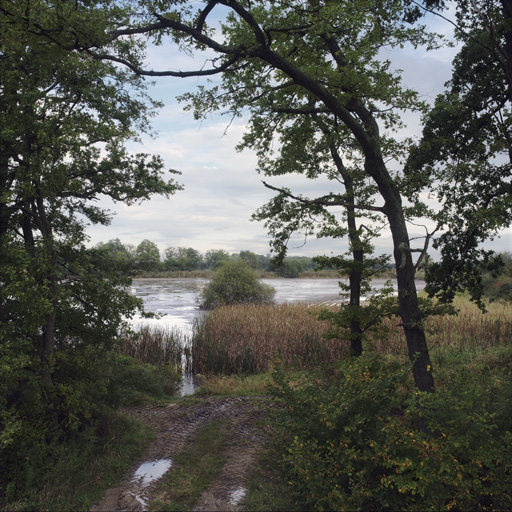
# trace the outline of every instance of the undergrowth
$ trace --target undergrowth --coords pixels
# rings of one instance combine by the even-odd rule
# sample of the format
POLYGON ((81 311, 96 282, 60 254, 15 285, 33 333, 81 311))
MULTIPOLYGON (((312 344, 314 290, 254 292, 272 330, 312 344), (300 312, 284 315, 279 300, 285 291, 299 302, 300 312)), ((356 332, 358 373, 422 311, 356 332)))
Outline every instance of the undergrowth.
POLYGON ((321 377, 303 374, 302 379, 279 363, 275 368, 273 394, 285 404, 274 424, 287 484, 302 500, 308 510, 509 510, 512 506, 512 388, 511 371, 512 349, 508 348, 499 366, 491 357, 492 373, 482 360, 481 371, 476 371, 468 361, 459 360, 459 365, 436 375, 442 383, 433 394, 420 394, 411 383, 409 367, 393 359, 371 354, 355 359, 347 359, 336 364, 321 377))

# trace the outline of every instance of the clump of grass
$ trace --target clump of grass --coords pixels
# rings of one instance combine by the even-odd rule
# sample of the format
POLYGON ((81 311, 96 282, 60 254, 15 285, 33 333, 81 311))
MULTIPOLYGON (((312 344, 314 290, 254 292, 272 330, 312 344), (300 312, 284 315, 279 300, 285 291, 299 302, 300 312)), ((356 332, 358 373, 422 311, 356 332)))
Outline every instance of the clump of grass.
POLYGON ((327 327, 326 322, 318 320, 312 313, 312 309, 303 304, 293 305, 283 304, 278 306, 266 305, 251 305, 222 307, 215 310, 196 323, 192 340, 192 349, 193 369, 195 373, 240 374, 263 373, 268 371, 277 354, 284 363, 308 366, 337 360, 347 352, 346 345, 335 339, 327 340, 322 336, 327 327))
POLYGON ((131 357, 142 363, 147 363, 156 366, 164 364, 168 365, 171 364, 177 368, 181 369, 182 359, 184 348, 188 343, 187 336, 177 328, 166 327, 147 325, 140 325, 137 330, 125 333, 122 344, 122 353, 131 357))

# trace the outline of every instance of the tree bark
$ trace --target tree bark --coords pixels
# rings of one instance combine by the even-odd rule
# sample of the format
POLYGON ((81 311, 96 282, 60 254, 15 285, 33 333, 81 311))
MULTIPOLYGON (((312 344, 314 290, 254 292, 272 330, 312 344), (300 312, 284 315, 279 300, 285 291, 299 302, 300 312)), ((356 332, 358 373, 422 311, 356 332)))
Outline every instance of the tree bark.
POLYGON ((408 232, 402 206, 400 194, 388 173, 382 160, 367 160, 366 166, 369 173, 378 176, 376 180, 381 194, 385 201, 385 209, 393 239, 394 255, 396 266, 399 308, 415 385, 420 391, 431 392, 435 391, 431 364, 415 282, 415 268, 410 249, 408 232))

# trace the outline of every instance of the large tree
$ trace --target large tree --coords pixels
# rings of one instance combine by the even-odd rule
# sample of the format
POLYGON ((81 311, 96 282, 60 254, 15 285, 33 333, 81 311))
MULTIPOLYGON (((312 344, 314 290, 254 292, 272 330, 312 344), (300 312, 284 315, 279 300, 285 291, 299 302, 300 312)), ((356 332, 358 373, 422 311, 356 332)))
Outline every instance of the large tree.
POLYGON ((449 302, 457 291, 469 289, 474 300, 480 304, 483 291, 482 270, 497 267, 490 251, 485 249, 485 242, 498 234, 501 229, 510 225, 512 209, 512 5, 510 1, 493 2, 482 0, 459 0, 456 4, 455 33, 461 47, 453 62, 453 74, 445 92, 437 97, 434 107, 425 118, 423 137, 411 155, 408 165, 411 172, 420 172, 436 189, 442 209, 437 213, 437 221, 444 232, 436 241, 442 256, 441 262, 432 265, 428 276, 428 291, 449 302))
POLYGON ((98 27, 108 28, 110 21, 103 10, 82 7, 72 2, 22 1, 2 1, 0 8, 0 127, 0 381, 1 473, 6 476, 18 463, 23 464, 31 457, 24 449, 32 442, 46 444, 69 428, 80 430, 81 422, 93 419, 92 404, 106 393, 109 367, 102 376, 94 373, 105 350, 115 342, 124 315, 131 316, 141 304, 123 287, 129 283, 113 262, 106 259, 104 251, 86 249, 86 223, 109 223, 110 213, 94 204, 101 196, 128 203, 145 200, 155 193, 169 195, 180 187, 166 177, 162 160, 156 156, 128 153, 124 143, 149 127, 149 120, 157 105, 146 96, 144 80, 111 63, 95 60, 82 53, 66 50, 58 39, 62 24, 73 23, 75 30, 89 31, 98 27), (40 26, 55 27, 51 40, 36 35, 40 26))
POLYGON ((222 85, 204 89, 194 107, 200 112, 218 108, 224 101, 232 115, 240 115, 251 107, 251 100, 261 99, 262 108, 255 103, 261 114, 272 110, 272 103, 278 94, 295 110, 319 111, 343 128, 343 141, 353 155, 357 153, 361 168, 368 180, 374 183, 380 198, 379 208, 389 224, 393 241, 393 255, 396 263, 399 307, 416 386, 421 390, 430 391, 434 388, 430 361, 414 279, 415 271, 407 225, 404 198, 413 198, 421 184, 414 175, 406 176, 398 170, 401 143, 389 137, 388 129, 398 126, 400 110, 417 108, 415 93, 401 87, 399 74, 390 72, 390 62, 379 57, 379 50, 421 44, 431 44, 432 40, 423 29, 410 24, 418 13, 397 1, 299 1, 269 3, 237 0, 210 0, 200 6, 184 7, 181 3, 161 1, 149 3, 144 15, 132 17, 129 25, 112 32, 111 53, 99 51, 93 46, 85 47, 95 59, 109 58, 126 65, 138 74, 181 77, 222 75, 222 85), (157 44, 173 41, 187 51, 207 51, 208 60, 199 70, 149 70, 138 55, 125 51, 120 45, 125 38, 138 34, 151 35, 157 44), (215 29, 217 12, 223 17, 222 32, 215 29))

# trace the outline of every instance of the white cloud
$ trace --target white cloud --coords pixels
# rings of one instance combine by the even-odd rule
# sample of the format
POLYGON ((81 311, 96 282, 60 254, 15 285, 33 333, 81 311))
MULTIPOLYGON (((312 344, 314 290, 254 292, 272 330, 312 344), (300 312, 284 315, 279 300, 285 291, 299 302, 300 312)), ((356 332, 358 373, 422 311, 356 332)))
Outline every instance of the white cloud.
MULTIPOLYGON (((234 252, 249 250, 262 254, 269 253, 269 240, 263 224, 250 221, 251 214, 274 195, 261 184, 262 177, 256 173, 256 156, 248 150, 238 154, 234 149, 244 131, 244 119, 237 119, 231 124, 226 116, 214 115, 200 123, 175 100, 176 96, 195 88, 201 81, 195 78, 185 79, 167 77, 158 79, 151 92, 154 97, 163 101, 165 106, 154 120, 154 126, 158 133, 158 138, 143 137, 142 144, 130 144, 130 150, 147 152, 161 155, 167 167, 179 170, 183 174, 175 178, 186 187, 168 199, 156 197, 140 205, 127 206, 103 200, 102 205, 117 212, 110 226, 91 226, 88 230, 92 244, 118 237, 122 242, 136 245, 144 239, 150 239, 162 249, 169 246, 189 246, 203 252, 213 248, 234 252)), ((395 69, 403 69, 402 76, 404 84, 420 91, 426 100, 432 102, 450 76, 450 65, 455 49, 444 49, 434 53, 394 51, 385 56, 393 60, 395 69)), ((197 56, 193 59, 167 45, 163 48, 149 48, 148 59, 154 69, 191 69, 204 64, 204 59, 197 56)), ((311 238, 303 248, 303 237, 297 236, 290 245, 290 254, 338 254, 346 250, 346 241, 311 238)), ((313 182, 299 176, 268 179, 277 186, 289 186, 296 192, 309 197, 331 191, 335 182, 313 182)), ((404 119, 409 126, 400 136, 421 135, 418 115, 405 114, 404 119)), ((385 232, 376 244, 378 252, 390 252, 392 246, 390 234, 385 232)), ((436 23, 436 30, 449 34, 452 28, 444 21, 432 18, 436 23)), ((494 242, 499 247, 511 245, 512 233, 508 229, 501 240, 494 242)), ((411 226, 411 236, 423 236, 424 230, 411 226)))

